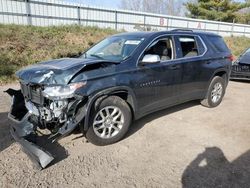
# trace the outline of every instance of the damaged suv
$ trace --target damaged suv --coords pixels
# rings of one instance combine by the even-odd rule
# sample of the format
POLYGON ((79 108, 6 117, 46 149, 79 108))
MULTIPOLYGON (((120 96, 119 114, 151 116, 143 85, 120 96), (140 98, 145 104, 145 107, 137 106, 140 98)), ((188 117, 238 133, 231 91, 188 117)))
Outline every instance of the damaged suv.
POLYGON ((120 140, 124 137, 133 121, 155 111, 191 100, 200 100, 203 105, 209 107, 215 107, 220 104, 225 93, 230 73, 231 63, 231 53, 221 37, 215 34, 185 30, 172 30, 174 31, 128 33, 118 34, 105 39, 88 50, 79 57, 59 59, 40 63, 20 70, 16 74, 20 81, 21 90, 8 89, 7 93, 14 97, 9 117, 14 122, 11 128, 11 133, 16 141, 20 143, 28 155, 44 168, 53 160, 53 156, 33 143, 29 137, 35 135, 40 129, 47 129, 51 132, 50 139, 55 141, 71 133, 76 127, 80 127, 87 139, 92 143, 98 145, 106 145, 114 143, 120 140))
POLYGON ((232 69, 230 77, 230 79, 235 80, 250 80, 250 48, 248 48, 245 52, 244 51, 234 63, 233 61, 232 69))

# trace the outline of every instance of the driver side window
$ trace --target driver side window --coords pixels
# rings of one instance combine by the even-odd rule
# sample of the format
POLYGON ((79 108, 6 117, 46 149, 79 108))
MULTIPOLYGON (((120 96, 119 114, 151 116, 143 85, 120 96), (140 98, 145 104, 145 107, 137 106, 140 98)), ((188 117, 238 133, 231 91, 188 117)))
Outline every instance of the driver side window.
POLYGON ((174 59, 173 43, 171 38, 169 37, 167 38, 161 39, 156 41, 150 45, 150 47, 145 51, 143 56, 148 55, 157 55, 159 56, 161 61, 166 61, 174 59))

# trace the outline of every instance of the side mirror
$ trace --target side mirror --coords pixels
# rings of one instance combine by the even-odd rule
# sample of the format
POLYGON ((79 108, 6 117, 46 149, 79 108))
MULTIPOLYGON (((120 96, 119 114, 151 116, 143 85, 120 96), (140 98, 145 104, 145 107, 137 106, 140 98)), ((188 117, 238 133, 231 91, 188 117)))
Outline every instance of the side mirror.
POLYGON ((159 55, 155 55, 147 54, 149 55, 145 55, 142 60, 141 63, 142 65, 149 64, 159 63, 161 61, 159 55))

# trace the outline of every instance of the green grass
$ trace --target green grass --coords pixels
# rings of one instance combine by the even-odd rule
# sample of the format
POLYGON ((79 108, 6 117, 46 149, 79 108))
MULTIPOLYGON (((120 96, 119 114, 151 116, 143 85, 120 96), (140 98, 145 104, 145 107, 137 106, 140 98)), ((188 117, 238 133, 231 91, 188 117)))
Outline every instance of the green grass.
MULTIPOLYGON (((18 26, 18 25, 0 25, 0 85, 6 83, 14 81, 16 79, 14 75, 15 72, 22 67, 42 61, 51 59, 74 56, 84 51, 95 43, 106 37, 116 33, 116 31, 109 29, 102 29, 95 27, 80 27, 76 25, 53 27, 18 26)), ((235 56, 239 56, 246 48, 250 47, 250 38, 242 37, 226 37, 225 40, 235 56)))

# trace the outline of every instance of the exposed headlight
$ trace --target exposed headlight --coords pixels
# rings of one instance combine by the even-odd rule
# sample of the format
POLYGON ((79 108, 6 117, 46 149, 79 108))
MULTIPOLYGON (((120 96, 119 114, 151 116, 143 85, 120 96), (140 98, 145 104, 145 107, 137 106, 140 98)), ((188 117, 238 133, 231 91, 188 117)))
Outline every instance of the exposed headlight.
POLYGON ((61 99, 69 98, 73 97, 74 93, 77 89, 86 85, 86 82, 80 82, 78 83, 74 83, 64 86, 49 86, 45 87, 45 88, 42 92, 43 96, 48 97, 46 98, 61 99))

